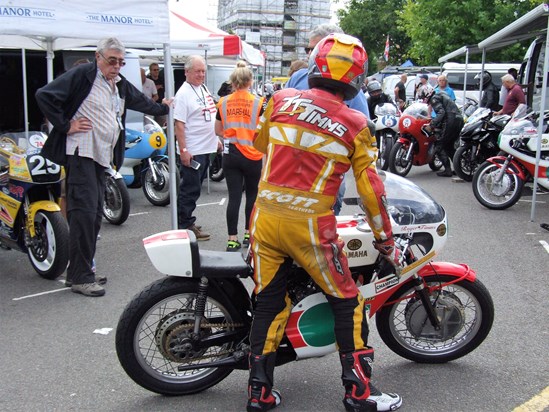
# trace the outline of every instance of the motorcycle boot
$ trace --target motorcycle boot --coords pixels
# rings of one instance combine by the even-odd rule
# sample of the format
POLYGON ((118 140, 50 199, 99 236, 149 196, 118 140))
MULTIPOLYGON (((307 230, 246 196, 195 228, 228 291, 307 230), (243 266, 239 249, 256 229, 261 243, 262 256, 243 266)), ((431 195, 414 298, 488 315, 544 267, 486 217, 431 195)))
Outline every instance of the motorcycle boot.
POLYGON ((437 173, 437 176, 446 177, 451 177, 452 175, 450 160, 448 156, 444 151, 440 151, 438 154, 439 159, 442 163, 444 168, 444 170, 437 173))
POLYGON ((273 377, 276 358, 276 353, 272 353, 265 355, 255 355, 251 353, 249 358, 250 372, 248 387, 248 395, 247 412, 267 411, 273 409, 281 403, 281 396, 278 391, 272 389, 273 381, 273 377))
POLYGON ((343 370, 342 375, 342 380, 346 390, 343 402, 347 412, 355 412, 393 411, 399 408, 402 403, 402 399, 399 395, 391 393, 389 394, 379 391, 371 382, 372 365, 374 358, 374 351, 371 347, 364 350, 347 353, 340 353, 340 358, 343 370))

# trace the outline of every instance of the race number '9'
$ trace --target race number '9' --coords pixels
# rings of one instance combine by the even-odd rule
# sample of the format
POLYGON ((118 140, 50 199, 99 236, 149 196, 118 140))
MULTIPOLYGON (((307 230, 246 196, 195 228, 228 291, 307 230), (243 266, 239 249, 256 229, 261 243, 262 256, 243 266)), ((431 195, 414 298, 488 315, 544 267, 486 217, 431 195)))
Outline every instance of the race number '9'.
POLYGON ((47 159, 39 155, 32 155, 28 160, 29 167, 31 175, 34 176, 44 175, 51 174, 56 174, 60 172, 61 168, 58 164, 54 163, 47 159))

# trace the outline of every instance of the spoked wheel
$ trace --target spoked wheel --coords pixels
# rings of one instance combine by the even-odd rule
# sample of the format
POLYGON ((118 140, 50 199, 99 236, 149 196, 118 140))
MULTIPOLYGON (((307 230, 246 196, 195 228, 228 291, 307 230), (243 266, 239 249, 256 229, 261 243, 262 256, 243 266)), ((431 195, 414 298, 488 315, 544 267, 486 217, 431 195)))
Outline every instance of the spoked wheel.
POLYGON ((194 335, 194 326, 198 281, 170 277, 157 280, 132 299, 120 317, 116 335, 116 347, 119 360, 127 374, 137 383, 148 390, 165 395, 184 395, 200 392, 218 383, 231 373, 234 368, 200 368, 201 364, 230 357, 241 339, 247 336, 247 330, 241 334, 233 332, 244 327, 242 323, 236 322, 238 316, 222 303, 222 299, 211 289, 207 298, 205 309, 205 317, 202 321, 198 335, 194 335), (179 365, 196 366, 191 370, 179 371, 179 365))
POLYGON ((479 165, 478 160, 477 162, 476 157, 473 160, 473 153, 478 148, 470 145, 465 145, 459 147, 454 155, 453 160, 453 166, 457 176, 462 179, 469 182, 472 181, 474 173, 479 165))
POLYGON ((429 161, 429 166, 432 171, 436 171, 440 170, 443 166, 443 165, 441 161, 436 154, 432 161, 430 163, 429 161))
MULTIPOLYGON (((407 283, 388 300, 392 301, 410 295, 411 299, 405 299, 383 308, 376 315, 376 326, 381 337, 388 347, 400 356, 419 363, 444 363, 461 357, 471 352, 483 342, 491 328, 494 316, 494 309, 491 297, 484 285, 478 279, 473 282, 465 280, 445 286, 441 289, 435 289, 430 296, 431 303, 435 305, 435 311, 441 322, 441 328, 437 330, 432 325, 421 301, 414 292, 413 285, 407 283)), ((441 275, 428 279, 428 286, 433 287, 438 284, 453 281, 454 277, 441 275)))
POLYGON ((128 191, 123 179, 116 179, 107 174, 103 207, 103 215, 108 222, 115 225, 120 225, 126 221, 130 212, 130 199, 128 191))
MULTIPOLYGON (((150 166, 142 175, 142 188, 145 196, 150 203, 156 206, 165 206, 170 203, 169 182, 169 168, 168 159, 163 159, 156 162, 152 162, 152 165, 155 169, 156 179, 154 176, 150 166)), ((179 187, 180 177, 178 170, 175 174, 176 178, 176 187, 179 187)))
POLYGON ((394 143, 392 135, 388 134, 382 134, 379 138, 380 143, 380 147, 378 161, 379 166, 380 170, 389 170, 389 160, 392 148, 394 143))
POLYGON ((35 236, 30 239, 30 245, 28 245, 28 255, 31 263, 37 273, 44 278, 54 280, 65 271, 69 258, 69 229, 66 221, 60 212, 54 212, 38 211, 35 216, 34 221, 35 236))
POLYGON ((409 147, 402 144, 402 142, 396 142, 393 146, 390 152, 389 159, 389 169, 391 172, 403 177, 407 175, 411 171, 413 156, 413 151, 410 155, 410 159, 406 159, 407 154, 409 147))
POLYGON ((222 161, 223 157, 222 153, 217 152, 211 159, 209 169, 209 176, 211 180, 215 182, 221 182, 224 178, 224 173, 222 161))
POLYGON ((473 175, 473 191, 476 198, 481 204, 490 209, 502 210, 511 207, 520 199, 524 183, 523 181, 513 169, 512 165, 509 165, 509 173, 505 173, 501 176, 501 167, 490 162, 484 162, 473 175))

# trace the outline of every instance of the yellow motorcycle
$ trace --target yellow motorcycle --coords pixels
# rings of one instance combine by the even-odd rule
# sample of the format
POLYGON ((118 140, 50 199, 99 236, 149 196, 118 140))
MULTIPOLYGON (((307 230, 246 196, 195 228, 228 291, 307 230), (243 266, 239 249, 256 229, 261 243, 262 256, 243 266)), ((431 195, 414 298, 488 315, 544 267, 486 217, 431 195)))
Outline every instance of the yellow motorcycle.
POLYGON ((69 227, 56 200, 60 198, 61 182, 64 178, 64 171, 62 167, 44 158, 40 153, 47 136, 40 132, 23 132, 21 133, 9 133, 0 135, 0 247, 7 250, 14 249, 27 254, 33 267, 39 275, 47 279, 55 279, 65 271, 69 257, 69 227))

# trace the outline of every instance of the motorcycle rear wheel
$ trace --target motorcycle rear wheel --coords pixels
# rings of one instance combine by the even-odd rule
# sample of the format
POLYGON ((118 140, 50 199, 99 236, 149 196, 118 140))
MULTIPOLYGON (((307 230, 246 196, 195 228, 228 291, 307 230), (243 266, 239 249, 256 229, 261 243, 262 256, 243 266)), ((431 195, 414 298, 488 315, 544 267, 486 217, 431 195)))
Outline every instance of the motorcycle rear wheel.
MULTIPOLYGON (((165 206, 170 203, 169 180, 170 177, 169 172, 169 166, 168 159, 163 159, 157 162, 153 162, 156 169, 156 173, 159 174, 157 182, 156 184, 153 180, 153 175, 151 169, 149 168, 142 174, 142 188, 145 196, 150 203, 156 206, 165 206)), ((175 174, 176 178, 176 187, 179 188, 180 176, 178 170, 175 174)))
MULTIPOLYGON (((428 319, 427 314, 419 298, 414 291, 413 285, 407 283, 390 297, 389 302, 407 295, 411 295, 411 299, 406 299, 384 307, 376 314, 376 326, 382 340, 392 351, 405 358, 420 363, 443 363, 457 359, 473 351, 484 341, 491 329, 494 317, 494 306, 489 292, 477 278, 474 282, 465 280, 446 286, 440 290, 435 290, 430 296, 431 303, 436 302, 436 312, 442 323, 440 330, 435 330, 428 319)), ((453 276, 441 275, 427 279, 427 284, 431 286, 455 280, 453 276)))
POLYGON ((67 222, 60 212, 54 212, 38 211, 34 216, 35 237, 30 239, 31 243, 28 247, 28 256, 32 266, 41 277, 52 280, 60 276, 65 270, 68 264, 69 256, 69 230, 67 222))
POLYGON ((412 159, 408 160, 405 159, 409 146, 405 146, 400 142, 397 141, 393 146, 390 152, 389 157, 389 169, 391 172, 403 177, 405 177, 410 171, 412 167, 413 153, 412 154, 412 159))
MULTIPOLYGON (((165 277, 152 283, 132 299, 123 312, 118 323, 116 334, 116 348, 119 361, 126 372, 137 384, 153 392, 165 395, 186 395, 200 392, 215 385, 229 375, 233 369, 229 367, 217 368, 200 368, 201 362, 209 362, 229 357, 237 342, 230 342, 197 349, 193 349, 190 339, 193 329, 198 281, 183 278, 165 277), (196 365, 196 369, 183 371, 178 370, 178 365, 196 365)), ((201 339, 232 331, 237 327, 234 323, 239 314, 232 313, 231 305, 224 305, 221 297, 210 287, 206 303, 205 316, 199 333, 201 339)))
POLYGON ((128 190, 123 179, 116 179, 107 174, 106 181, 105 192, 103 206, 103 215, 108 222, 115 225, 122 225, 127 219, 130 212, 130 199, 128 190))
POLYGON ((457 176, 465 181, 472 182, 474 173, 478 168, 479 162, 475 155, 475 160, 472 160, 472 151, 478 148, 470 145, 464 145, 459 147, 456 151, 452 160, 453 162, 453 166, 457 176))
MULTIPOLYGON (((477 170, 474 174, 473 179, 473 191, 476 198, 481 204, 490 209, 501 210, 511 207, 519 200, 522 194, 522 190, 525 182, 518 176, 517 171, 513 173, 505 173, 499 182, 496 182, 495 179, 501 169, 496 165, 490 162, 484 162, 477 170)), ((513 165, 509 165, 509 168, 513 169, 513 165)))

